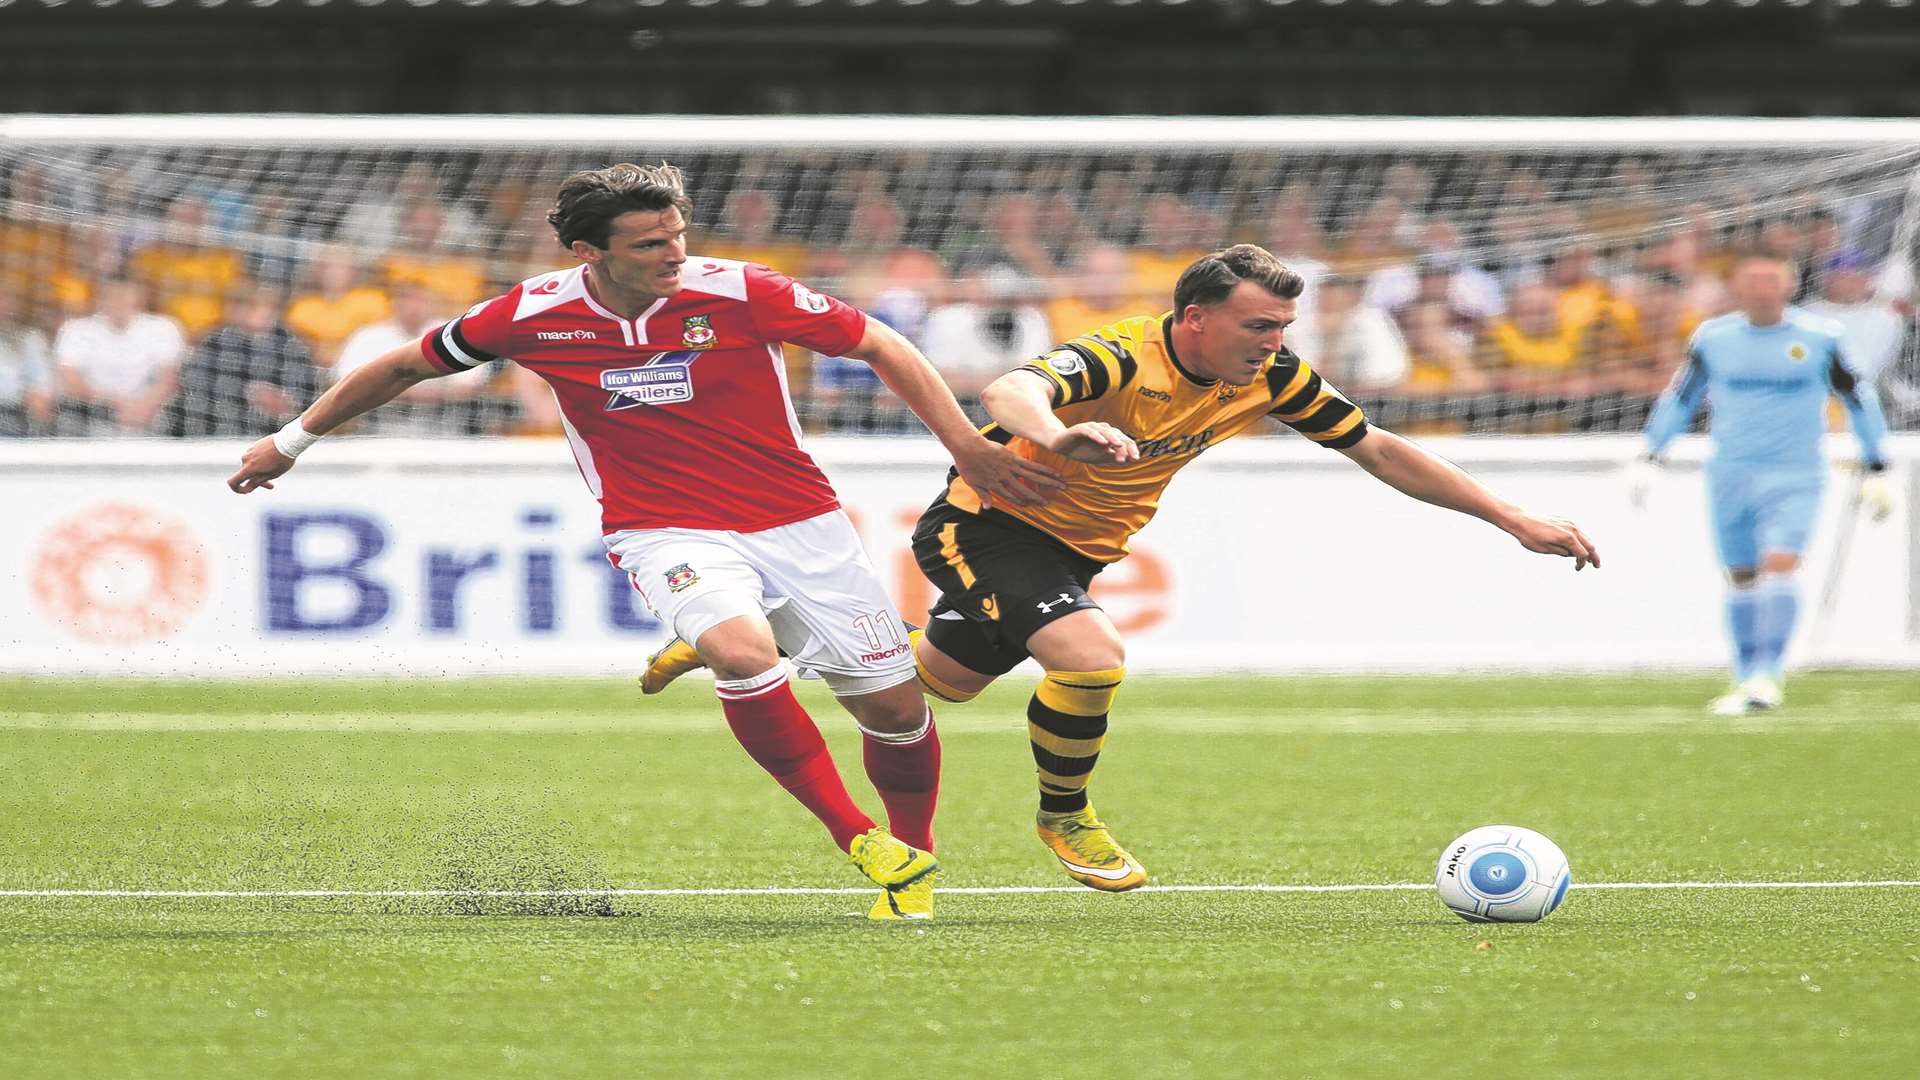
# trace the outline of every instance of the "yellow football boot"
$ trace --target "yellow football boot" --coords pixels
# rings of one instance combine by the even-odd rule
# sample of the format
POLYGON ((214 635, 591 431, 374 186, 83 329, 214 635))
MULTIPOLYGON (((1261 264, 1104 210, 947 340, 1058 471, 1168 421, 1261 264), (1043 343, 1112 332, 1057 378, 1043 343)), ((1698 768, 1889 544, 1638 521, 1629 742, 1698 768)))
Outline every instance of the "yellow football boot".
POLYGON ((640 679, 642 692, 646 695, 657 694, 675 679, 682 675, 705 666, 703 661, 693 647, 676 635, 648 658, 640 679))
POLYGON ((875 883, 891 890, 919 881, 937 869, 939 864, 933 854, 910 846, 891 835, 884 827, 878 826, 852 839, 849 852, 850 860, 875 883))
POLYGON ((933 917, 933 887, 938 874, 929 874, 909 884, 896 889, 885 890, 879 896, 868 913, 868 919, 875 921, 907 921, 928 920, 933 917))
POLYGON ((1137 888, 1147 881, 1147 873, 1138 861, 1117 843, 1090 805, 1082 810, 1062 813, 1039 812, 1035 823, 1038 836, 1056 855, 1069 877, 1082 884, 1101 891, 1122 892, 1137 888))

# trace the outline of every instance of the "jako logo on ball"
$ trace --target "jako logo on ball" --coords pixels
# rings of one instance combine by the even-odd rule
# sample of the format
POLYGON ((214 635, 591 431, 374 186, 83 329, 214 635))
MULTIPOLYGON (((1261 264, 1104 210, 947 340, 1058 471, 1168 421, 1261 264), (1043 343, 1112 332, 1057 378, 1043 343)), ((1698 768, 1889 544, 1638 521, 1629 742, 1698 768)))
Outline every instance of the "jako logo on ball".
POLYGON ((207 590, 207 562, 204 551, 184 523, 146 508, 128 504, 104 504, 58 523, 49 532, 31 566, 31 594, 47 618, 79 637, 123 645, 159 639, 174 631, 202 602, 207 590))

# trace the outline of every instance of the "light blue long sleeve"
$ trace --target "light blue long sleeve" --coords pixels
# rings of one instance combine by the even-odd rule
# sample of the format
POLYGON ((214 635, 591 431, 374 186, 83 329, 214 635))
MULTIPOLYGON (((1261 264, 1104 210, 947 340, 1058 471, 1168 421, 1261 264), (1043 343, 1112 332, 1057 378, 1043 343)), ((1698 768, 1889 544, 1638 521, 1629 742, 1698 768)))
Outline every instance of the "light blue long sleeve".
POLYGON ((1698 412, 1707 390, 1708 379, 1704 360, 1697 349, 1691 349, 1684 365, 1660 396, 1651 414, 1645 434, 1648 453, 1655 457, 1661 457, 1673 439, 1689 428, 1698 412))
POLYGON ((1828 373, 1834 393, 1840 397, 1847 411, 1850 425, 1860 443, 1862 459, 1871 467, 1885 466, 1884 440, 1888 427, 1875 388, 1870 382, 1862 382, 1846 364, 1843 357, 1836 354, 1828 373))

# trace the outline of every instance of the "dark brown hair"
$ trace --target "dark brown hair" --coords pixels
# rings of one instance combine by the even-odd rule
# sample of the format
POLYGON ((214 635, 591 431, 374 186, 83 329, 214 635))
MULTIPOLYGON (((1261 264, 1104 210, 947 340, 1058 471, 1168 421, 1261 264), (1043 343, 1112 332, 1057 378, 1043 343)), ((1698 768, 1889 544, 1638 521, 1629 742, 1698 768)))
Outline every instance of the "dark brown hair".
POLYGON ((1287 268, 1271 253, 1256 245, 1238 244, 1202 257, 1189 266, 1179 277, 1173 293, 1174 317, 1179 319, 1189 305, 1209 306, 1222 302, 1241 281, 1251 280, 1276 297, 1283 299, 1296 299, 1304 290, 1304 280, 1298 273, 1287 268))
POLYGON ((563 180, 547 219, 562 246, 570 249, 574 240, 583 240, 601 250, 609 246, 614 219, 625 213, 636 211, 662 212, 676 207, 687 220, 692 218, 692 203, 686 192, 684 175, 672 165, 645 166, 623 163, 600 169, 578 172, 563 180))

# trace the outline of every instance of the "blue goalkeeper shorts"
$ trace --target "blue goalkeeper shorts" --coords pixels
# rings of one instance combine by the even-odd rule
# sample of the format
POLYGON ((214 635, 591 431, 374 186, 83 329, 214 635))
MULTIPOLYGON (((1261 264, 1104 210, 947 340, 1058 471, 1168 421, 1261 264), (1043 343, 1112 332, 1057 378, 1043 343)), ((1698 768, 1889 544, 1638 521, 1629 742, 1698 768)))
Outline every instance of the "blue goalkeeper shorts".
POLYGON ((1709 462, 1706 471, 1710 520, 1723 568, 1758 568, 1765 553, 1777 552, 1804 555, 1818 513, 1825 470, 1798 468, 1768 470, 1709 462))

